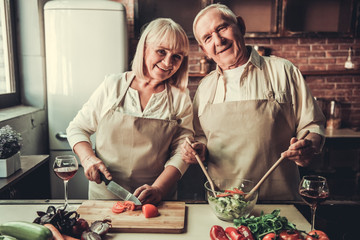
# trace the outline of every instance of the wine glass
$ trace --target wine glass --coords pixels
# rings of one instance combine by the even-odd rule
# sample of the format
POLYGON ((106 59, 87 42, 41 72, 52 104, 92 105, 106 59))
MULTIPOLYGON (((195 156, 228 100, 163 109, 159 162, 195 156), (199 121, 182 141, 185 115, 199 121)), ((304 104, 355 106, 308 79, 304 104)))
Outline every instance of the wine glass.
POLYGON ((63 155, 62 156, 58 156, 56 157, 53 165, 53 169, 56 175, 64 181, 64 188, 65 202, 63 208, 65 210, 72 210, 72 207, 69 206, 68 201, 68 182, 76 173, 78 169, 78 162, 74 155, 63 155))
POLYGON ((320 203, 325 201, 329 196, 329 190, 326 178, 321 176, 311 175, 307 176, 303 176, 303 177, 299 185, 299 192, 304 202, 308 204, 310 206, 311 210, 311 230, 314 230, 315 220, 315 213, 317 208, 320 203))

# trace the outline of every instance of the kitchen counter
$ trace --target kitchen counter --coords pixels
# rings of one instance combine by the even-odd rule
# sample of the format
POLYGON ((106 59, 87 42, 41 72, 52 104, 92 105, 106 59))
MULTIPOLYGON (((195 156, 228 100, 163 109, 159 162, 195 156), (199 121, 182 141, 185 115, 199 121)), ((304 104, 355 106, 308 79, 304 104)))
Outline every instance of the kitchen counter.
MULTIPOLYGON (((211 211, 209 204, 186 204, 185 227, 184 233, 174 234, 144 233, 108 233, 106 239, 125 239, 129 240, 134 239, 145 239, 149 240, 154 239, 158 240, 165 239, 163 240, 189 239, 196 240, 209 239, 209 231, 213 225, 219 225, 225 228, 229 226, 233 226, 233 222, 227 222, 219 220, 211 211)), ((49 205, 59 205, 63 203, 55 200, 49 201, 22 201, 11 200, 7 201, 0 201, 0 223, 11 221, 33 221, 37 216, 35 211, 45 211, 49 205)), ((294 205, 279 204, 258 204, 255 208, 252 214, 256 216, 260 215, 263 210, 265 214, 270 213, 275 209, 280 209, 281 216, 285 216, 288 220, 296 225, 299 230, 310 231, 310 224, 297 209, 294 205)), ((76 201, 73 200, 69 202, 77 206, 81 205, 82 200, 76 201)))
POLYGON ((346 128, 341 128, 339 129, 326 129, 325 132, 325 136, 327 139, 332 138, 360 138, 360 131, 356 131, 352 129, 346 128))
POLYGON ((21 168, 11 175, 6 178, 0 178, 0 199, 45 199, 50 197, 50 191, 49 164, 49 155, 22 155, 20 161, 21 159, 21 168), (36 188, 32 187, 36 185, 36 188))

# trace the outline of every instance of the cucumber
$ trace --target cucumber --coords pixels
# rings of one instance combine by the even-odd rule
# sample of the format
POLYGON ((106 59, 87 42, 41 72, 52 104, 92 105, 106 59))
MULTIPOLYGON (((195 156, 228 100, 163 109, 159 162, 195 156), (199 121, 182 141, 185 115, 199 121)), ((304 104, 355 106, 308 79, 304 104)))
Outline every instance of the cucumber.
POLYGON ((0 233, 4 235, 8 235, 12 237, 14 237, 19 240, 51 240, 53 236, 50 230, 44 226, 39 224, 29 222, 21 221, 11 221, 13 222, 8 222, 1 224, 0 225, 0 233))
POLYGON ((0 240, 19 240, 17 238, 6 235, 0 235, 0 240))

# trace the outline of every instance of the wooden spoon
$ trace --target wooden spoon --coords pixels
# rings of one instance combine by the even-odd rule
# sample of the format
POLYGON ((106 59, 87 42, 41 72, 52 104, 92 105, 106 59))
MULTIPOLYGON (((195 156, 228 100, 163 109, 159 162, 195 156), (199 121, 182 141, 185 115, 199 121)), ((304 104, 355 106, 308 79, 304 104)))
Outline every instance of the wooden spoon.
MULTIPOLYGON (((244 199, 247 200, 251 197, 253 193, 257 191, 258 189, 272 172, 273 172, 284 159, 285 158, 281 157, 275 163, 265 174, 259 181, 255 187, 246 195, 244 199)), ((303 139, 309 134, 309 130, 307 130, 297 139, 299 140, 303 139)))
MULTIPOLYGON (((208 174, 208 173, 205 167, 198 154, 196 152, 195 157, 198 162, 198 164, 199 164, 207 179, 210 185, 212 192, 215 198, 216 196, 216 194, 214 184, 212 180, 208 174)), ((186 140, 191 147, 192 144, 188 137, 186 137, 186 140)))

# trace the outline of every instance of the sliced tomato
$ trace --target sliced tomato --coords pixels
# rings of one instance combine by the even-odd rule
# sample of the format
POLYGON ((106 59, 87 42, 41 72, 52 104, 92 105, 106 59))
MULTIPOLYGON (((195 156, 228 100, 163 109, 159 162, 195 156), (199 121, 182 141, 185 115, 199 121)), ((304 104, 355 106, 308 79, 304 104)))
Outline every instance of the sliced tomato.
POLYGON ((146 218, 150 218, 155 217, 159 215, 158 208, 155 206, 151 204, 146 204, 142 206, 142 211, 145 217, 146 218))
POLYGON ((131 210, 132 212, 135 208, 135 203, 131 201, 126 201, 122 204, 124 204, 126 208, 126 210, 131 210))
POLYGON ((269 233, 265 235, 262 239, 263 240, 276 240, 276 234, 274 233, 269 233))
POLYGON ((112 212, 115 213, 121 213, 125 211, 126 209, 125 205, 123 204, 121 204, 123 203, 119 201, 115 203, 112 208, 112 212))
POLYGON ((222 193, 215 196, 218 197, 226 197, 234 195, 231 193, 222 193))
POLYGON ((323 231, 317 230, 312 230, 311 233, 310 231, 306 237, 306 240, 329 240, 329 238, 323 231))
POLYGON ((245 194, 243 191, 237 188, 232 189, 238 194, 245 194))

